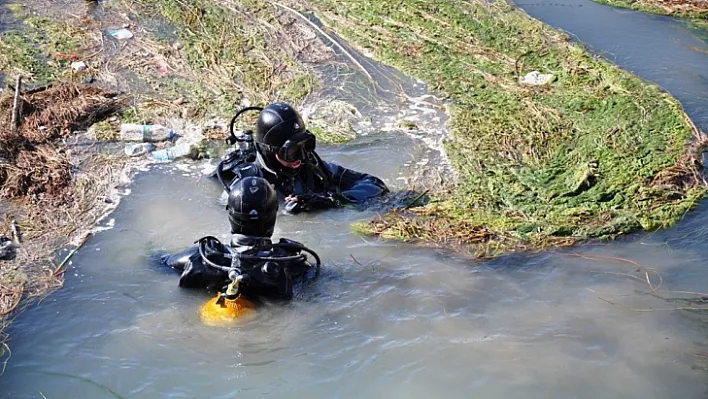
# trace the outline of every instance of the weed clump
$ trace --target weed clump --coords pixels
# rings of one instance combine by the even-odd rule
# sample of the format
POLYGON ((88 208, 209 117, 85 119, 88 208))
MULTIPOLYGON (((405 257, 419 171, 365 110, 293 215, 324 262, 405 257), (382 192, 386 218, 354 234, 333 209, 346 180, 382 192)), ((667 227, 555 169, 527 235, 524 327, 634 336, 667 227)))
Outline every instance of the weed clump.
POLYGON ((9 92, 0 98, 0 197, 11 198, 44 194, 52 196, 60 196, 65 188, 70 185, 72 178, 72 166, 67 156, 54 144, 54 140, 67 137, 74 131, 83 130, 120 110, 122 103, 114 94, 98 88, 78 85, 58 84, 20 96, 20 113, 22 122, 16 130, 12 127, 13 95, 9 92))

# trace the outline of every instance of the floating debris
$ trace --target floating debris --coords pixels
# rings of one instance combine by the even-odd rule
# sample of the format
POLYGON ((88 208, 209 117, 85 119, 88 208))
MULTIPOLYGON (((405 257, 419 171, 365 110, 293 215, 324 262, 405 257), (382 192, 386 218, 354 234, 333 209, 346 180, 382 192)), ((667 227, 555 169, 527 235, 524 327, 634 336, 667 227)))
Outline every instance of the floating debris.
POLYGON ((137 156, 145 154, 151 151, 155 150, 155 146, 150 143, 137 143, 133 144, 127 144, 124 151, 127 156, 137 156))

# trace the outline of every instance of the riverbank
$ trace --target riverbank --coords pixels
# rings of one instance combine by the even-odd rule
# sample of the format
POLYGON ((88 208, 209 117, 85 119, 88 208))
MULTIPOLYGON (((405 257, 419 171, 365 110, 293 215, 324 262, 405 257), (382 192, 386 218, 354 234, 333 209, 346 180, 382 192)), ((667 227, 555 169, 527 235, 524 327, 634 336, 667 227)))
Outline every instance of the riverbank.
POLYGON ((662 15, 672 16, 686 19, 695 24, 702 27, 708 27, 708 1, 704 0, 594 0, 600 3, 609 5, 662 15))
POLYGON ((671 226, 704 197, 706 185, 699 172, 701 152, 706 140, 685 114, 678 102, 660 88, 593 56, 559 32, 532 19, 511 4, 455 1, 442 5, 416 1, 392 10, 380 4, 340 4, 324 0, 311 1, 328 25, 367 52, 417 78, 428 82, 431 88, 449 97, 452 135, 445 148, 461 179, 451 190, 425 206, 394 213, 357 228, 361 231, 404 240, 420 239, 437 244, 472 244, 475 256, 486 257, 516 249, 535 249, 569 244, 590 238, 612 238, 638 230, 650 231, 671 226), (553 75, 551 82, 537 87, 520 82, 530 72, 553 75))

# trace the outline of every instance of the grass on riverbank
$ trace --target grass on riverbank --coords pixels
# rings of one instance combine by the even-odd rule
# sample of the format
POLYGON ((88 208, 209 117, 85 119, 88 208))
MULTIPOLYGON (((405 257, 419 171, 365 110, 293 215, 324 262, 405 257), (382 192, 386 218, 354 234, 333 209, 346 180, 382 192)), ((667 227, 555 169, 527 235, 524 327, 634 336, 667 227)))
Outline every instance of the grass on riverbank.
POLYGON ((299 106, 308 95, 321 88, 319 80, 300 60, 326 58, 327 48, 312 38, 304 38, 295 17, 281 12, 275 7, 255 1, 157 0, 123 0, 116 6, 128 9, 138 25, 149 25, 156 20, 165 21, 173 30, 176 41, 152 34, 136 39, 148 44, 152 52, 162 59, 169 73, 159 76, 146 76, 147 80, 162 86, 168 91, 181 91, 187 103, 195 104, 198 108, 190 117, 197 118, 207 115, 227 117, 240 107, 250 105, 264 105, 281 99, 299 106))
POLYGON ((0 33, 0 69, 11 83, 17 75, 22 75, 25 83, 37 86, 45 84, 61 78, 67 78, 72 74, 69 66, 73 60, 69 57, 94 48, 97 44, 93 37, 83 27, 63 21, 53 19, 49 16, 34 15, 28 7, 14 3, 7 6, 17 21, 11 28, 0 33))
POLYGON ((124 0, 116 6, 128 8, 137 24, 148 24, 152 21, 163 20, 173 28, 179 44, 178 48, 170 47, 169 38, 152 37, 153 52, 164 58, 165 66, 171 72, 161 84, 183 86, 202 85, 201 91, 192 86, 192 101, 199 102, 203 109, 211 113, 229 115, 242 103, 265 104, 279 98, 286 98, 290 101, 298 102, 317 87, 317 80, 305 69, 300 66, 293 51, 284 51, 276 42, 281 25, 259 2, 252 1, 154 0, 124 0))
POLYGON ((613 6, 662 15, 675 16, 673 17, 684 18, 699 26, 708 28, 708 0, 594 0, 600 3, 607 4, 613 6))
MULTIPOLYGON (((246 1, 221 0, 217 1, 193 0, 122 0, 109 6, 113 9, 128 11, 132 23, 138 27, 134 47, 118 55, 115 64, 131 69, 155 91, 145 103, 158 104, 157 109, 136 105, 127 116, 131 121, 148 122, 181 110, 181 116, 197 121, 205 117, 229 118, 240 107, 251 105, 264 105, 276 101, 286 101, 299 106, 321 87, 320 81, 303 62, 328 60, 332 52, 297 18, 272 5, 250 0, 246 1), (173 100, 179 100, 180 106, 174 107, 173 100)), ((318 138, 323 142, 338 142, 342 140, 341 135, 324 130, 318 138)))
POLYGON ((414 0, 390 8, 385 2, 310 0, 311 5, 329 26, 379 59, 429 84, 429 88, 449 97, 451 139, 445 147, 460 179, 451 195, 442 195, 430 205, 388 215, 356 229, 405 240, 420 238, 439 243, 463 242, 477 244, 480 257, 512 249, 566 244, 589 237, 609 238, 641 229, 650 230, 671 226, 699 202, 705 192, 706 183, 698 176, 698 156, 706 139, 693 127, 678 102, 655 85, 649 84, 601 59, 589 55, 581 46, 571 43, 567 36, 538 22, 506 2, 463 1, 433 2, 414 0), (554 82, 544 86, 525 86, 518 80, 531 70, 554 74, 554 82))

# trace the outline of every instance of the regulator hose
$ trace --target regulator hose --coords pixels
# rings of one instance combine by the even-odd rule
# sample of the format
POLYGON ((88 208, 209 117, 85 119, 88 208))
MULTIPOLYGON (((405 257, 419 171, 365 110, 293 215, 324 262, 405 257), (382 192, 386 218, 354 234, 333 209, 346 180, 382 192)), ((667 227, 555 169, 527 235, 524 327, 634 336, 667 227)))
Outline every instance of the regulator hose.
POLYGON ((229 266, 225 266, 217 264, 208 259, 208 258, 204 252, 204 248, 206 244, 207 240, 212 239, 222 245, 220 241, 216 237, 210 236, 205 236, 194 242, 198 243, 198 247, 199 253, 201 257, 205 264, 209 266, 228 273, 234 269, 229 266))
MULTIPOLYGON (((248 140, 237 138, 234 132, 234 126, 237 119, 243 114, 248 111, 261 111, 264 109, 261 107, 253 106, 244 108, 238 111, 232 118, 229 125, 229 136, 226 140, 226 144, 233 145, 237 142, 245 142, 248 140)), ((227 159, 223 159, 225 160, 220 161, 217 167, 216 172, 217 177, 219 181, 222 185, 227 193, 230 193, 230 186, 225 182, 222 173, 223 166, 227 159)))
MULTIPOLYGON (((229 251, 229 257, 241 260, 264 261, 282 262, 299 261, 307 261, 307 255, 303 254, 284 256, 267 256, 251 255, 247 253, 241 253, 234 251, 229 251)), ((299 243, 274 243, 257 245, 253 248, 245 252, 256 252, 267 249, 286 248, 297 249, 309 253, 315 258, 316 262, 314 266, 318 273, 321 265, 321 260, 316 252, 299 243)), ((196 241, 198 244, 199 253, 205 264, 216 269, 227 272, 234 270, 234 268, 230 266, 219 265, 209 260, 204 251, 207 240, 212 239, 222 245, 220 241, 215 236, 205 236, 196 241)), ((224 247, 230 249, 229 245, 224 247)))
POLYGON ((229 128, 229 132, 230 136, 227 139, 227 143, 231 145, 235 144, 235 143, 240 141, 244 141, 244 140, 237 138, 234 133, 234 126, 235 122, 239 116, 248 111, 262 111, 263 107, 253 106, 251 107, 247 107, 242 109, 236 113, 230 122, 229 128))

